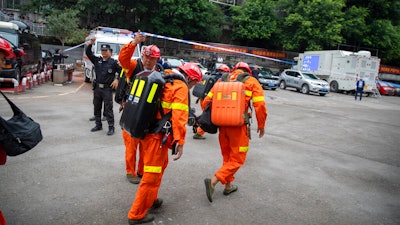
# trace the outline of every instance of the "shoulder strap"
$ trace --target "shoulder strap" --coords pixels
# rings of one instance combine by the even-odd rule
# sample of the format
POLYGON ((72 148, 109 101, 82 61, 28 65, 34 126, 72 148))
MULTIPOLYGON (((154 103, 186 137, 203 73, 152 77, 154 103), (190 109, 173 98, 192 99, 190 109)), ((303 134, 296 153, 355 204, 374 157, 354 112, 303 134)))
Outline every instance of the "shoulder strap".
POLYGON ((229 82, 229 73, 223 73, 220 79, 221 79, 221 81, 225 82, 229 82))
POLYGON ((250 76, 250 74, 246 72, 239 74, 236 79, 236 80, 241 82, 244 83, 250 76))
POLYGON ((16 115, 23 114, 23 112, 8 98, 4 93, 0 91, 0 92, 7 101, 12 109, 12 110, 15 116, 16 115))
POLYGON ((132 73, 133 76, 137 76, 135 75, 144 70, 140 57, 138 60, 137 58, 137 63, 135 68, 133 72, 132 73))
POLYGON ((188 84, 186 80, 183 76, 184 75, 174 74, 165 74, 163 77, 166 82, 168 82, 173 83, 175 79, 183 81, 188 87, 188 84))

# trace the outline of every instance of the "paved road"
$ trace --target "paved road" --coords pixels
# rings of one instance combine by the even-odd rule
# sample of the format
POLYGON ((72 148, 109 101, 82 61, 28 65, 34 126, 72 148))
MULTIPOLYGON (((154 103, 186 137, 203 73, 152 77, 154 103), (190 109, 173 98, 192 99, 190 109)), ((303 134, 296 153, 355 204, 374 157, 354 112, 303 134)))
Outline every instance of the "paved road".
MULTIPOLYGON (((209 203, 206 197, 203 179, 210 176, 219 168, 221 161, 216 135, 207 135, 207 140, 192 140, 189 127, 184 157, 177 161, 170 160, 159 194, 164 200, 162 208, 154 212, 156 217, 152 224, 180 225, 317 224, 400 224, 400 118, 400 97, 365 98, 356 102, 352 96, 332 93, 324 97, 302 94, 287 90, 265 91, 269 113, 266 135, 263 139, 256 138, 256 124, 252 126, 252 139, 246 165, 237 172, 235 184, 239 185, 239 191, 229 196, 223 196, 223 185, 217 186, 213 204, 209 203)), ((124 147, 120 132, 110 137, 106 135, 107 130, 91 133, 90 129, 95 125, 87 120, 92 114, 92 96, 90 84, 84 83, 82 76, 75 75, 73 83, 60 87, 47 83, 21 94, 8 96, 29 115, 41 124, 44 140, 33 150, 18 157, 9 157, 6 165, 0 167, 0 207, 10 225, 52 225, 56 224, 87 225, 97 224, 106 225, 127 225, 127 214, 138 186, 128 183, 125 177, 124 147)), ((4 100, 0 100, 0 115, 9 115, 4 100)), ((115 104, 115 114, 118 122, 120 115, 115 104)))

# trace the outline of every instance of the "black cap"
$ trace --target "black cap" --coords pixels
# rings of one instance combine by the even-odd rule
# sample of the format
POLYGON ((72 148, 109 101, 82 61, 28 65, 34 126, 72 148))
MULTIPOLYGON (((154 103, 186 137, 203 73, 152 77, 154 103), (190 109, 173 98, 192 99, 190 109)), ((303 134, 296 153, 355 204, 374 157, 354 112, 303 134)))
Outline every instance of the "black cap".
POLYGON ((102 44, 101 46, 101 50, 111 50, 110 45, 106 44, 102 44))

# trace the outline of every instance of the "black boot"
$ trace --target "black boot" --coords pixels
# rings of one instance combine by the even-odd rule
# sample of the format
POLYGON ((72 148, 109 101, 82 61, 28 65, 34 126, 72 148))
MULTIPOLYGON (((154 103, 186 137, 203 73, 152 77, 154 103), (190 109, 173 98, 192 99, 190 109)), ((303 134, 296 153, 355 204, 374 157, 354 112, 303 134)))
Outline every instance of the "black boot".
POLYGON ((102 128, 102 127, 96 125, 96 126, 91 129, 91 132, 95 132, 103 129, 102 128))
POLYGON ((109 127, 109 131, 108 129, 107 135, 109 135, 109 136, 114 134, 115 130, 114 127, 109 127))

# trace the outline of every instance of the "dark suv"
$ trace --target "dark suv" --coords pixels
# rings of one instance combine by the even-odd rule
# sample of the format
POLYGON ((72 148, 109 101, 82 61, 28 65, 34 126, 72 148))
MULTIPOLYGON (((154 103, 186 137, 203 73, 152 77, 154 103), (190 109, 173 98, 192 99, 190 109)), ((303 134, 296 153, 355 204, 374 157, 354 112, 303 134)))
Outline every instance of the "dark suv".
POLYGON ((22 22, 18 21, 14 21, 6 22, 0 21, 0 35, 6 39, 12 44, 15 51, 22 49, 25 54, 18 54, 22 56, 12 59, 7 59, 5 67, 1 73, 0 72, 0 77, 7 78, 13 78, 20 82, 21 78, 25 76, 30 73, 35 74, 39 72, 40 70, 42 58, 42 54, 40 42, 37 36, 29 31, 29 26, 22 22))

